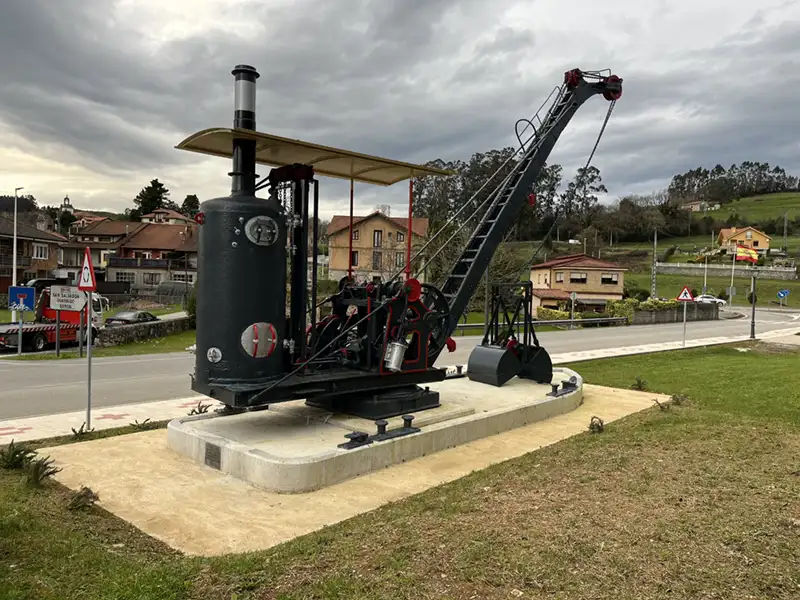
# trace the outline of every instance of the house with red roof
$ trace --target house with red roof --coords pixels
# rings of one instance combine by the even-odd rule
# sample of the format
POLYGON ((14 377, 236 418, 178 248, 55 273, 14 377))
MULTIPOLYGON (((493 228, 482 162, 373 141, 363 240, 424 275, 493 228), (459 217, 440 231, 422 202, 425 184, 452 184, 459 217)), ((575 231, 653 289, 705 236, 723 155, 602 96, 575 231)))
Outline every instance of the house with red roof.
POLYGON ((348 274, 348 257, 352 262, 353 275, 361 280, 379 276, 385 279, 404 267, 406 260, 407 236, 411 235, 412 248, 417 247, 423 242, 428 232, 429 222, 427 218, 413 218, 409 234, 408 219, 392 217, 380 211, 376 211, 366 216, 353 216, 352 255, 350 251, 350 217, 345 215, 334 215, 327 229, 329 254, 329 278, 337 281, 348 274))
POLYGON ((608 301, 623 299, 624 275, 626 269, 617 264, 582 254, 577 254, 558 258, 531 266, 530 278, 533 289, 533 310, 539 307, 557 309, 571 304, 571 294, 575 294, 575 311, 602 311, 608 301))

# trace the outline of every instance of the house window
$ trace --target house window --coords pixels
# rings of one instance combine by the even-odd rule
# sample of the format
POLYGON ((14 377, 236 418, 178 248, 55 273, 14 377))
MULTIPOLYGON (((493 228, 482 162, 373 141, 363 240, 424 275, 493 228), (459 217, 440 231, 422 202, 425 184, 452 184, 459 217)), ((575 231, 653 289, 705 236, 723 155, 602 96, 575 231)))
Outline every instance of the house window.
POLYGON ((375 251, 372 258, 372 270, 380 270, 382 262, 382 253, 375 251))
POLYGON ((403 242, 404 240, 404 233, 400 232, 397 232, 396 235, 396 241, 399 242, 403 242))
POLYGON ((751 240, 753 236, 752 235, 752 231, 747 231, 746 234, 746 238, 747 240, 751 240))
POLYGON ((161 273, 143 273, 143 285, 158 285, 161 281, 161 273))
POLYGON ((395 266, 397 267, 401 267, 405 266, 405 257, 404 253, 396 253, 395 258, 396 258, 395 262, 395 266))
POLYGON ((583 284, 587 283, 588 277, 586 272, 570 272, 570 283, 576 283, 583 284))
POLYGON ((373 235, 373 247, 374 247, 378 248, 382 246, 382 230, 374 230, 373 235))
POLYGON ((359 230, 355 229, 352 232, 352 240, 356 241, 359 240, 359 230))
POLYGON ((562 272, 556 272, 555 277, 555 281, 558 283, 563 283, 564 279, 564 273, 562 272))
POLYGON ((40 260, 47 260, 49 256, 49 247, 45 244, 33 243, 33 258, 40 260))
MULTIPOLYGON (((194 282, 194 273, 174 272, 171 275, 171 280, 173 281, 185 283, 185 282, 192 283, 194 282)), ((151 274, 160 276, 159 274, 151 274)))
POLYGON ((359 255, 358 251, 352 251, 351 256, 351 260, 350 262, 351 266, 358 266, 359 262, 358 261, 359 255))
POLYGON ((116 272, 115 277, 115 282, 128 282, 133 283, 135 280, 135 272, 116 272))
POLYGON ((618 273, 609 272, 611 273, 601 273, 601 283, 603 284, 614 285, 618 284, 618 273))
POLYGON ((756 248, 759 246, 759 242, 756 240, 755 239, 752 243, 752 245, 755 249, 756 248))

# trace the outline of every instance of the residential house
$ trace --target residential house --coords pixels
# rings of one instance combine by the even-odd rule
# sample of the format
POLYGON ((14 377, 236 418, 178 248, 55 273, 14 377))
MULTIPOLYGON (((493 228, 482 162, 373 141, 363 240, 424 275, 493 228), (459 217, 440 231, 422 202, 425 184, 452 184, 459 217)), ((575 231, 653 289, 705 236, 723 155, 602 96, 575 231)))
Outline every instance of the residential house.
POLYGON ((77 281, 77 275, 83 262, 85 248, 89 248, 92 261, 98 280, 109 280, 106 274, 109 258, 115 254, 120 244, 125 237, 134 233, 146 225, 137 222, 114 220, 105 217, 76 232, 69 241, 63 244, 63 257, 60 263, 61 276, 73 281, 77 281))
POLYGON ((85 211, 72 211, 72 213, 77 219, 70 225, 69 232, 70 236, 76 235, 80 231, 90 226, 110 219, 108 217, 85 211))
MULTIPOLYGON (((56 234, 39 229, 18 221, 17 226, 17 279, 17 283, 24 282, 36 278, 47 278, 51 277, 59 262, 59 246, 66 239, 56 234)), ((12 283, 13 265, 13 248, 14 226, 13 219, 0 217, 0 293, 5 294, 12 283)))
POLYGON ((684 203, 683 207, 691 212, 705 212, 711 210, 720 210, 720 203, 710 203, 704 200, 697 200, 684 203))
POLYGON ((623 299, 624 275, 626 269, 617 264, 582 254, 577 254, 558 258, 532 266, 530 277, 533 289, 533 309, 541 307, 554 309, 569 303, 572 293, 576 293, 576 311, 588 311, 602 309, 608 301, 623 299))
POLYGON ((107 281, 130 282, 133 289, 141 291, 152 291, 161 283, 171 281, 193 284, 196 280, 197 266, 197 226, 193 224, 189 225, 144 223, 119 243, 114 256, 108 258, 107 281))
MULTIPOLYGON (((361 279, 370 279, 380 275, 384 280, 405 266, 408 237, 408 219, 391 217, 379 210, 366 216, 353 216, 352 247, 352 266, 354 277, 361 279)), ((338 281, 348 273, 349 235, 350 216, 335 215, 327 228, 329 253, 329 278, 338 281)), ((413 218, 412 223, 412 247, 420 246, 427 234, 429 223, 427 218, 413 218)), ((424 279, 418 274, 419 279, 424 279)))
POLYGON ((148 223, 181 225, 194 224, 193 220, 173 210, 167 209, 156 209, 156 210, 141 217, 141 223, 148 223))
POLYGON ((717 238, 717 244, 720 248, 730 252, 738 245, 757 250, 760 253, 766 254, 769 250, 771 237, 753 227, 749 227, 738 228, 734 227, 721 229, 717 238))

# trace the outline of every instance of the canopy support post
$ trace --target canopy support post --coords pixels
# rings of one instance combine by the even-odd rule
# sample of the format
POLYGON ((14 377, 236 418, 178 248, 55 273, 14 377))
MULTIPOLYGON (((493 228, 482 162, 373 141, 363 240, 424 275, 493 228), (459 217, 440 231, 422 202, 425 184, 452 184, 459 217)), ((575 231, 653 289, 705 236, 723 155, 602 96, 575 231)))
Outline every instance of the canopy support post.
POLYGON ((413 231, 412 227, 413 201, 413 176, 409 180, 409 193, 408 216, 407 225, 408 223, 407 233, 406 264, 405 268, 406 280, 409 280, 411 276, 411 255, 413 231))
POLYGON ((349 216, 349 238, 348 261, 348 280, 352 282, 352 271, 353 263, 352 265, 353 251, 353 237, 354 205, 354 179, 350 178, 350 193, 349 216))

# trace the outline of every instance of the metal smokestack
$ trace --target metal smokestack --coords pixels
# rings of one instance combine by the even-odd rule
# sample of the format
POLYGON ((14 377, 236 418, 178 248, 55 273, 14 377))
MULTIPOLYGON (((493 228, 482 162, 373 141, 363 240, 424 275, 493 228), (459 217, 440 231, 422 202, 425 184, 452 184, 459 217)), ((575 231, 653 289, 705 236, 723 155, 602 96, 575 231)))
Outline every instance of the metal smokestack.
MULTIPOLYGON (((248 65, 237 65, 232 72, 235 78, 234 91, 234 128, 255 131, 256 127, 256 81, 260 74, 253 67, 248 65)), ((254 196, 256 179, 255 166, 255 153, 256 141, 251 139, 234 137, 233 144, 233 170, 230 174, 232 178, 232 184, 231 195, 237 195, 254 196)))

